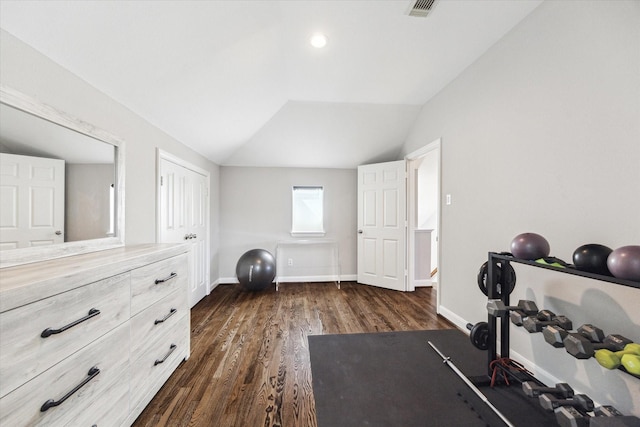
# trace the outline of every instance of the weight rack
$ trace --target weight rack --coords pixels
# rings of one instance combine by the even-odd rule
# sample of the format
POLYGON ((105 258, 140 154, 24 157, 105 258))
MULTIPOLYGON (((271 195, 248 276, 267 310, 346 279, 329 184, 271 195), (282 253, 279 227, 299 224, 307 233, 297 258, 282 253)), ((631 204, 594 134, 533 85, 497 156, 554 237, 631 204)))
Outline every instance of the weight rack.
MULTIPOLYGON (((616 284, 633 288, 640 289, 640 282, 638 282, 582 271, 571 268, 560 268, 514 257, 510 255, 501 254, 493 252, 488 252, 487 277, 487 291, 489 299, 501 299, 505 306, 510 306, 510 293, 506 291, 499 295, 497 278, 498 264, 500 264, 503 271, 506 270, 506 266, 512 262, 555 271, 556 272, 584 277, 616 284)), ((498 354, 497 343, 497 325, 498 317, 488 314, 488 327, 487 376, 491 377, 493 370, 491 366, 492 362, 496 360, 499 354, 501 358, 508 358, 510 346, 509 339, 510 321, 509 316, 504 316, 500 318, 500 351, 498 354)), ((537 383, 543 384, 534 379, 537 383)))

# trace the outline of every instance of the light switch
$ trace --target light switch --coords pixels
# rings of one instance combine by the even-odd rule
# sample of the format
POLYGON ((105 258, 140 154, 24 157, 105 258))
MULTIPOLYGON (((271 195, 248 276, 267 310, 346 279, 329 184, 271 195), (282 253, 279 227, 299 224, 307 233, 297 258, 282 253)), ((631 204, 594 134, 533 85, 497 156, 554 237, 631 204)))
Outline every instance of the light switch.
POLYGON ((451 194, 446 194, 445 200, 446 205, 451 205, 451 194))

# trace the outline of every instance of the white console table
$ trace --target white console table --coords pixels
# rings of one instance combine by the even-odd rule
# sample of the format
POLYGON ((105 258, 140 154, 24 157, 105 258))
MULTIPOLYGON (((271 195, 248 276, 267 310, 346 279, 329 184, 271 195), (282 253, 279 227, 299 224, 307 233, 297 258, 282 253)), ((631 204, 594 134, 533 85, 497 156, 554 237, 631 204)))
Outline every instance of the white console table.
POLYGON ((283 267, 286 263, 284 258, 283 253, 286 248, 298 248, 314 246, 323 246, 327 247, 332 251, 331 255, 331 266, 332 278, 336 283, 338 288, 340 289, 340 268, 339 245, 335 240, 329 239, 298 239, 292 240, 278 241, 276 245, 276 290, 278 290, 280 282, 282 278, 281 272, 283 271, 283 267))

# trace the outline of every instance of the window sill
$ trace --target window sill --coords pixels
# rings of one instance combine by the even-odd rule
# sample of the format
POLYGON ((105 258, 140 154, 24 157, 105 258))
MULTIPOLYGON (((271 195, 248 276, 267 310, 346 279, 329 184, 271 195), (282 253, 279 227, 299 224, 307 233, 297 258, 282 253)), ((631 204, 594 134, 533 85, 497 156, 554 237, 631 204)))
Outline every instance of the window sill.
POLYGON ((291 233, 290 233, 292 237, 321 237, 325 236, 326 233, 324 231, 314 232, 303 232, 291 231, 291 233))

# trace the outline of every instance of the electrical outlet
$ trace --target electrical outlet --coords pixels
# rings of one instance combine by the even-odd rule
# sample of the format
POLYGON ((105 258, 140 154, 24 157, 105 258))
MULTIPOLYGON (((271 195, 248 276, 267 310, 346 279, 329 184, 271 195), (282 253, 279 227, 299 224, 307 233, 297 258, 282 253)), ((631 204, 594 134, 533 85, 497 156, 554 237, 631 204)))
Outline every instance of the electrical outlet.
POLYGON ((293 259, 291 258, 289 258, 287 264, 289 266, 293 266, 293 259))

